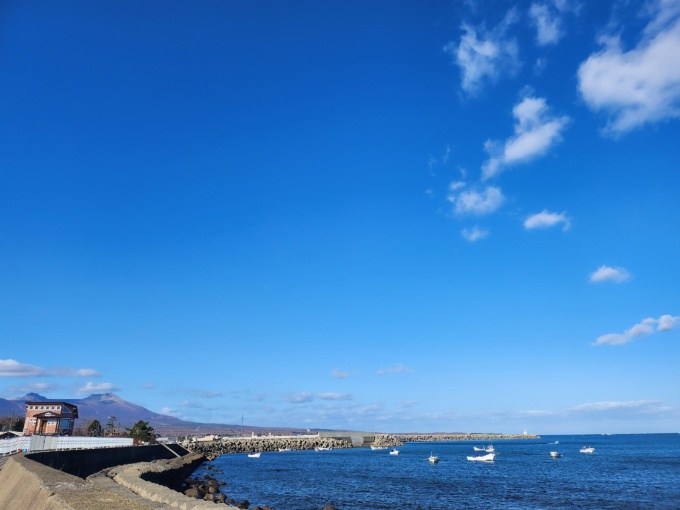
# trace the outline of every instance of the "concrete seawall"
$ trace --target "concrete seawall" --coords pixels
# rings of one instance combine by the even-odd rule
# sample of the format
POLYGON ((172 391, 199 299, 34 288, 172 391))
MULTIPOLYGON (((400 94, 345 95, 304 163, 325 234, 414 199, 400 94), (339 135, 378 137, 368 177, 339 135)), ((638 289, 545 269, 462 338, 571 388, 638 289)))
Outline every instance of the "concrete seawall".
POLYGON ((163 510, 167 509, 198 510, 221 508, 228 510, 238 510, 234 507, 190 498, 170 488, 176 486, 205 459, 200 455, 191 453, 178 457, 162 445, 146 447, 113 448, 102 450, 92 450, 49 452, 37 454, 18 454, 9 459, 0 472, 0 509, 5 510, 163 510), (68 472, 81 472, 81 477, 68 472), (129 463, 134 458, 137 462, 129 463))

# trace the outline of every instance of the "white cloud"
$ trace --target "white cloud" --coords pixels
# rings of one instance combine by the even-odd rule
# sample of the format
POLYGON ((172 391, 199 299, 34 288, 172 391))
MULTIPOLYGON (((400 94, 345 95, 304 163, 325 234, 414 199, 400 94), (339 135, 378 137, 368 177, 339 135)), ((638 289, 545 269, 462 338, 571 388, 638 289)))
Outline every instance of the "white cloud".
POLYGON ((350 376, 358 374, 359 372, 355 370, 356 371, 342 371, 338 369, 334 369, 331 374, 334 378, 344 379, 349 377, 350 376))
POLYGON ((74 375, 78 376, 79 377, 97 377, 101 376, 101 373, 97 372, 96 370, 90 369, 79 369, 75 371, 74 375))
POLYGON ((87 395, 93 393, 103 393, 119 391, 122 389, 108 382, 96 384, 90 381, 84 385, 76 388, 76 394, 83 395, 87 395))
POLYGON ((340 401, 347 400, 354 400, 354 396, 350 394, 342 393, 337 393, 327 392, 325 393, 320 393, 316 396, 322 400, 340 401))
POLYGON ((450 54, 461 70, 461 88, 470 96, 476 95, 487 82, 494 83, 504 74, 513 75, 519 67, 518 46, 515 40, 507 36, 507 30, 519 19, 514 9, 508 12, 502 22, 490 31, 475 28, 465 23, 461 27, 464 32, 458 45, 452 42, 444 46, 444 51, 450 54))
POLYGON ((59 367, 47 369, 45 368, 18 362, 12 359, 4 360, 0 359, 0 377, 49 377, 53 376, 72 377, 98 377, 102 374, 92 369, 76 369, 59 367))
POLYGON ((46 376, 50 375, 46 369, 32 365, 20 363, 15 360, 11 359, 4 360, 0 359, 0 377, 31 377, 46 376))
POLYGON ((543 209, 543 211, 527 217, 524 222, 524 226, 526 230, 548 228, 559 224, 563 224, 563 230, 567 231, 570 227, 570 222, 565 213, 553 213, 543 209))
POLYGON ((469 190, 463 191, 457 194, 452 190, 446 198, 454 204, 454 212, 459 215, 470 214, 479 216, 489 214, 495 211, 503 204, 504 197, 499 187, 492 186, 487 186, 484 190, 480 191, 474 190, 469 190))
POLYGON ((189 392, 201 398, 214 398, 222 396, 222 393, 218 391, 212 390, 192 390, 189 392))
POLYGON ((449 192, 454 192, 466 186, 466 183, 463 181, 452 181, 449 185, 449 192))
POLYGON ((657 331, 666 331, 674 329, 680 326, 680 317, 676 316, 666 315, 662 315, 658 320, 657 331))
POLYGON ((19 395, 23 395, 27 393, 38 392, 36 393, 49 392, 54 391, 60 389, 60 385, 53 383, 48 383, 36 382, 7 388, 7 392, 11 394, 19 395))
POLYGON ((314 397, 311 393, 305 392, 301 392, 299 393, 287 395, 284 399, 285 402, 295 404, 300 404, 307 403, 313 401, 314 397))
POLYGON ((526 97, 512 109, 515 120, 514 135, 502 143, 497 141, 487 140, 484 146, 490 157, 484 164, 482 168, 482 180, 488 179, 500 173, 504 167, 528 161, 546 153, 550 148, 561 140, 561 134, 570 122, 569 116, 552 116, 544 98, 526 97))
POLYGON ((623 267, 617 267, 615 268, 604 265, 602 265, 590 275, 590 282, 595 283, 610 281, 616 283, 621 283, 630 279, 631 277, 630 273, 623 267))
POLYGON ((400 363, 390 368, 384 369, 379 369, 377 372, 378 375, 395 374, 400 374, 413 373, 414 371, 400 363))
POLYGON ((557 43, 565 34, 563 19, 566 13, 577 13, 580 9, 580 5, 572 0, 553 0, 540 3, 536 2, 531 5, 528 13, 531 21, 537 31, 537 44, 540 46, 557 43))
POLYGON ((169 407, 163 407, 160 412, 160 414, 173 417, 178 418, 182 415, 181 411, 173 409, 169 407))
POLYGON ((602 111, 609 116, 604 133, 616 136, 645 125, 680 117, 680 3, 675 0, 658 0, 653 3, 653 15, 636 46, 626 52, 622 47, 619 36, 602 36, 599 42, 604 47, 581 64, 578 71, 579 90, 586 104, 594 111, 602 111))
POLYGON ((182 407, 190 408, 194 408, 201 409, 205 407, 201 404, 193 401, 187 400, 183 400, 179 405, 182 407))
POLYGON ((622 333, 611 333, 600 336, 593 345, 622 345, 628 343, 633 340, 640 337, 649 335, 656 332, 668 331, 680 326, 680 316, 662 315, 659 319, 647 318, 622 333))
POLYGON ((403 401, 398 404, 398 409, 402 410, 417 406, 419 402, 415 401, 403 401))
POLYGON ((623 410, 628 411, 636 411, 653 409, 654 411, 658 411, 659 401, 642 400, 637 401, 608 401, 588 403, 575 406, 566 410, 566 413, 605 413, 613 411, 619 411, 623 410))
POLYGON ((529 10, 529 16, 537 31, 537 43, 541 46, 557 43, 563 34, 561 20, 557 12, 551 9, 549 4, 541 4, 533 3, 529 10))
POLYGON ((472 229, 464 228, 462 229, 461 234, 465 239, 471 242, 475 242, 476 241, 488 237, 488 231, 480 229, 478 226, 474 226, 472 229))

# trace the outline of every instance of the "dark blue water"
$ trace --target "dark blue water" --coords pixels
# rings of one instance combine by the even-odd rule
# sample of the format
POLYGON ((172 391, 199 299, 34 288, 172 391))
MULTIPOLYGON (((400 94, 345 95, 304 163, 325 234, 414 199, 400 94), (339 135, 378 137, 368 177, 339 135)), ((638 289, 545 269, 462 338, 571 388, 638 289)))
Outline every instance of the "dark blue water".
POLYGON ((466 455, 474 455, 473 446, 481 446, 480 442, 407 443, 400 447, 398 456, 389 455, 387 450, 341 449, 325 452, 303 451, 281 452, 264 452, 259 459, 248 458, 246 454, 223 455, 200 468, 194 476, 210 475, 226 482, 221 491, 238 502, 246 498, 252 506, 267 505, 277 510, 319 510, 328 502, 343 510, 390 509, 398 508, 427 509, 680 509, 680 434, 650 434, 642 435, 545 436, 538 440, 498 441, 494 443, 497 455, 493 463, 471 462, 466 459, 466 455), (596 447, 595 454, 579 454, 579 448, 585 445, 596 447), (435 466, 428 463, 430 451, 442 459, 435 466), (552 460, 549 451, 559 451, 564 457, 552 460))

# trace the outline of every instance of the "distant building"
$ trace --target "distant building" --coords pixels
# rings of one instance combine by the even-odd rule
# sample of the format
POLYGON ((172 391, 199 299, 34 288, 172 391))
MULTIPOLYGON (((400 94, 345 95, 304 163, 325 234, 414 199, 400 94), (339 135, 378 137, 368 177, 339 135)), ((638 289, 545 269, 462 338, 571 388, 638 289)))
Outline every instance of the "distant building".
POLYGON ((43 435, 72 435, 74 427, 75 421, 78 417, 78 409, 75 405, 64 402, 48 402, 40 401, 38 402, 26 402, 26 416, 24 426, 24 435, 42 434, 43 435))
POLYGON ((12 439, 23 436, 22 435, 22 433, 18 432, 11 431, 7 431, 5 432, 1 432, 0 435, 0 439, 12 439))

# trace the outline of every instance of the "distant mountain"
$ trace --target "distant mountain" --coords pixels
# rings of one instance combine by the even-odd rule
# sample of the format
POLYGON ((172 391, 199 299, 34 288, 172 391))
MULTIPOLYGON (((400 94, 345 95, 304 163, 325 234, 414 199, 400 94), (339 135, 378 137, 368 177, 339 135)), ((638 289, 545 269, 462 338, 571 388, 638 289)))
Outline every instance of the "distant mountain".
POLYGON ((81 399, 50 399, 36 393, 29 393, 21 397, 6 399, 0 398, 0 417, 11 416, 25 416, 25 401, 39 402, 65 401, 78 406, 79 418, 76 422, 76 428, 84 424, 88 424, 96 418, 104 427, 111 416, 115 417, 118 424, 124 428, 130 428, 139 420, 148 421, 159 435, 196 435, 213 433, 218 434, 240 434, 242 429, 245 434, 253 432, 259 434, 271 432, 292 432, 291 428, 269 428, 245 426, 225 424, 191 422, 178 419, 174 417, 153 412, 141 406, 129 402, 112 393, 93 394, 81 399))

